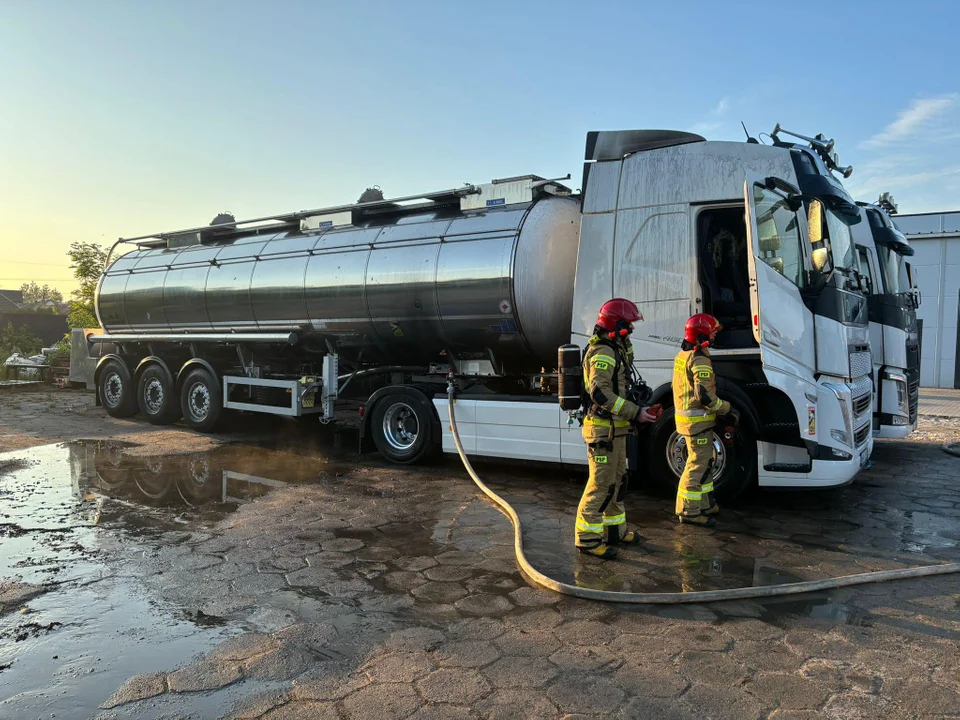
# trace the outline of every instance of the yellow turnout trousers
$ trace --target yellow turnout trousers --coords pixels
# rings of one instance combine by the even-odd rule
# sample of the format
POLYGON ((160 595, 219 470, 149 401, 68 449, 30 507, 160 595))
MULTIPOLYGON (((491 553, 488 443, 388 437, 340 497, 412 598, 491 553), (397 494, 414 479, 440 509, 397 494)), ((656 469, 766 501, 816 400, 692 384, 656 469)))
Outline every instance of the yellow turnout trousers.
POLYGON ((586 548, 595 547, 603 543, 605 529, 621 534, 620 527, 626 524, 625 507, 623 501, 626 488, 627 458, 627 435, 612 438, 612 450, 601 446, 594 442, 588 445, 589 467, 589 477, 578 508, 576 523, 576 546, 586 548))
POLYGON ((679 483, 676 504, 676 513, 688 516, 695 516, 710 508, 713 504, 713 431, 711 429, 700 433, 685 436, 687 447, 687 456, 685 468, 679 483))

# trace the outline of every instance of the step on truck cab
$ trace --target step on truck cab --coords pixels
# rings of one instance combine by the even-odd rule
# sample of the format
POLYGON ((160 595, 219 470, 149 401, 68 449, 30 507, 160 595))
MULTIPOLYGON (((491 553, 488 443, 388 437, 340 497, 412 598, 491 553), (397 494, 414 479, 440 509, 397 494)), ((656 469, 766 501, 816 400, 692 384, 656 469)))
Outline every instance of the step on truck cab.
POLYGON ((909 257, 915 252, 892 218, 898 208, 889 193, 883 193, 875 204, 859 203, 862 221, 853 228, 860 269, 868 280, 868 302, 874 386, 873 421, 873 435, 882 438, 904 438, 917 428, 920 370, 920 354, 917 312, 920 298, 912 279, 909 257))
MULTIPOLYGON (((558 405, 558 346, 586 343, 601 303, 617 295, 636 301, 646 318, 634 334, 637 368, 663 404, 671 403, 670 374, 686 318, 696 312, 713 312, 726 326, 714 354, 721 394, 740 408, 743 421, 730 446, 715 438, 718 494, 732 496, 754 481, 772 487, 825 487, 850 481, 870 453, 871 364, 866 311, 849 227, 860 214, 833 173, 843 174, 830 142, 818 137, 786 142, 778 125, 771 144, 708 141, 698 135, 668 131, 595 132, 587 136, 582 193, 573 193, 560 180, 528 175, 395 198, 367 191, 356 202, 239 221, 223 214, 209 225, 118 240, 136 249, 111 259, 98 287, 96 306, 102 328, 77 339, 91 354, 98 400, 114 417, 139 413, 158 426, 179 420, 201 433, 213 430, 225 410, 330 420, 349 400, 360 407, 361 431, 389 461, 412 464, 439 450, 456 452, 447 417, 446 381, 457 382, 457 419, 464 446, 473 455, 587 465, 578 422, 558 405)), ((675 488, 684 453, 670 411, 638 440, 630 467, 643 478, 675 488)))

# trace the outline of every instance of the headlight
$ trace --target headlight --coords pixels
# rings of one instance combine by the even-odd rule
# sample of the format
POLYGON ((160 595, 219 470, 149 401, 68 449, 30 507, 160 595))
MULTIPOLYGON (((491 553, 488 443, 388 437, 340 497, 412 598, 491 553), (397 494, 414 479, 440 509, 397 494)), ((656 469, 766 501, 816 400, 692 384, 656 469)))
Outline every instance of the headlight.
POLYGON ((838 400, 843 418, 845 427, 845 431, 837 430, 831 430, 831 438, 848 446, 853 447, 852 441, 853 435, 853 418, 850 400, 848 396, 849 392, 845 386, 841 386, 825 383, 824 386, 831 390, 838 400))
POLYGON ((905 415, 909 415, 909 403, 907 378, 903 373, 889 370, 884 372, 884 379, 889 380, 894 382, 897 390, 897 402, 899 412, 905 415))
POLYGON ((902 414, 907 415, 909 414, 908 398, 907 387, 906 383, 896 382, 897 391, 898 409, 902 414))

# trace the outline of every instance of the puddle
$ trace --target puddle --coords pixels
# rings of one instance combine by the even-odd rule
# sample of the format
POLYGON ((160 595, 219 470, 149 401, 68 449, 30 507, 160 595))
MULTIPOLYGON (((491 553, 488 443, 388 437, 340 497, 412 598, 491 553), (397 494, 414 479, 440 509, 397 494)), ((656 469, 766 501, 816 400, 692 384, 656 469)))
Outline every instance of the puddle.
POLYGON ((229 446, 203 454, 163 457, 136 457, 124 454, 125 445, 112 442, 84 442, 67 445, 43 446, 0 455, 0 579, 39 586, 40 595, 15 606, 0 607, 0 718, 91 717, 98 706, 131 675, 178 668, 229 637, 249 629, 216 616, 160 600, 118 558, 155 553, 190 536, 185 531, 208 525, 268 492, 294 483, 322 482, 324 477, 343 477, 351 472, 353 465, 254 447, 229 446))
POLYGON ((829 593, 814 593, 794 598, 785 598, 765 601, 760 607, 759 620, 773 624, 781 624, 784 619, 795 617, 826 621, 838 625, 847 625, 861 627, 873 627, 873 616, 866 610, 838 600, 829 593))
POLYGON ((47 592, 0 616, 0 716, 7 718, 66 717, 91 716, 99 704, 130 675, 176 665, 230 635, 223 629, 208 629, 180 617, 173 608, 158 607, 133 579, 119 576, 103 559, 102 534, 98 527, 102 503, 87 491, 92 477, 84 461, 89 447, 44 446, 3 455, 6 470, 0 478, 0 490, 4 493, 0 522, 5 529, 0 552, 0 578, 35 584, 47 592))

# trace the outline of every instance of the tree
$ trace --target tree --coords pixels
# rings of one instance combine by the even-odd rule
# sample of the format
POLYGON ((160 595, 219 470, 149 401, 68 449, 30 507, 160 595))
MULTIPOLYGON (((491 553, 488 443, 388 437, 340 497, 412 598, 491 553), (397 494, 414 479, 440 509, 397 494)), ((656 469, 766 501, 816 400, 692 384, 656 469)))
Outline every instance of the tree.
POLYGON ((70 328, 90 328, 99 326, 94 307, 94 298, 99 280, 105 268, 107 257, 107 249, 95 243, 73 242, 67 254, 71 261, 71 268, 79 284, 77 289, 73 291, 67 321, 70 328))
POLYGON ((25 356, 31 356, 39 353, 43 345, 42 340, 33 333, 28 326, 24 325, 16 329, 12 322, 8 322, 5 328, 0 329, 0 365, 16 351, 25 356))
POLYGON ((47 285, 40 286, 35 282, 31 282, 22 284, 20 289, 23 296, 23 300, 24 304, 34 304, 52 301, 58 304, 63 303, 63 297, 60 291, 47 285))

